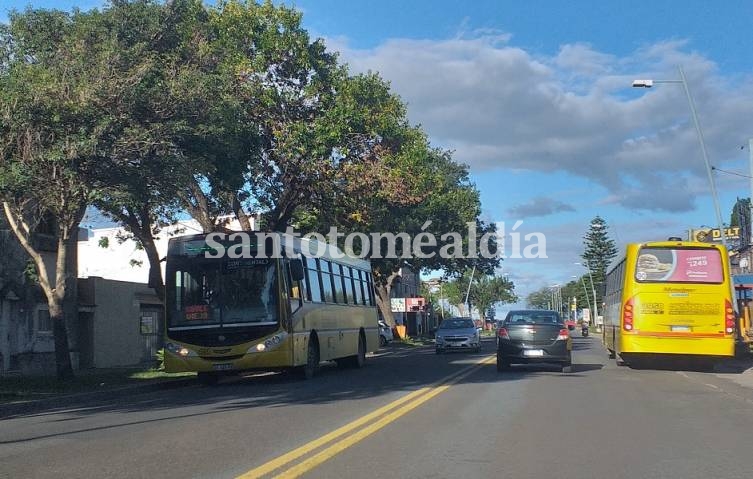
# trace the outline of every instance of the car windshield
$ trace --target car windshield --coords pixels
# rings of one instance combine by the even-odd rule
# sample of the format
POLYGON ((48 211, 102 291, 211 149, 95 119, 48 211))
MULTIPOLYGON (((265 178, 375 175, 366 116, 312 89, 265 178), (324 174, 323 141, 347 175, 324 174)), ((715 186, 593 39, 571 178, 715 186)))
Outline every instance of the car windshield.
POLYGON ((532 311, 522 311, 520 312, 514 312, 509 314, 505 321, 506 324, 557 324, 561 323, 560 317, 556 312, 550 311, 544 311, 540 312, 532 311))
POLYGON ((456 329, 473 328, 474 324, 472 320, 466 319, 448 319, 441 323, 440 329, 456 329))

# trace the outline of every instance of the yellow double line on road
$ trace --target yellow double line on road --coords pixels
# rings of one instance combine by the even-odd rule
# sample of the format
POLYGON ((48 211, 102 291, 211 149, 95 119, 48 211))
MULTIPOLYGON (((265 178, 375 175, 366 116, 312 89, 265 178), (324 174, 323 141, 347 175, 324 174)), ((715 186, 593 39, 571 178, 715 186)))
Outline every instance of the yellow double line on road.
POLYGON ((494 359, 494 355, 481 359, 476 363, 446 377, 430 386, 424 387, 406 395, 325 435, 276 458, 241 475, 236 479, 244 479, 261 478, 289 465, 305 455, 333 441, 354 431, 354 433, 330 445, 314 455, 276 475, 275 477, 289 479, 296 478, 313 469, 324 462, 376 432, 450 388, 454 384, 466 377, 482 366, 491 363, 494 359))

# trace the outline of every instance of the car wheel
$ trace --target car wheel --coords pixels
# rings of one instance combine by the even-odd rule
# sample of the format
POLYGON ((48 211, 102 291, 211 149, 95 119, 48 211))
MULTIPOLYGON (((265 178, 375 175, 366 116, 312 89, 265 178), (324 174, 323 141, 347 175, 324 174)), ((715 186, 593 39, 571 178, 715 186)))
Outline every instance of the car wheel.
POLYGON ((386 337, 382 335, 380 335, 380 347, 382 347, 386 346, 387 342, 386 337))
POLYGON ((511 365, 510 365, 509 361, 508 361, 501 359, 498 355, 496 365, 498 373, 499 372, 503 372, 509 370, 511 365))

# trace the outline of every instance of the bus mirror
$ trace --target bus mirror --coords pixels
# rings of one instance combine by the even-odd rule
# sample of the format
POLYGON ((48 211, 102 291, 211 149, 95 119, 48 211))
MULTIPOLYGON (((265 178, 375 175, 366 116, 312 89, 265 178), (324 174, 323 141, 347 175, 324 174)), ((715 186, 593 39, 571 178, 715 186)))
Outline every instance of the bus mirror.
POLYGON ((304 279, 304 272, 303 263, 301 259, 292 259, 289 264, 290 271, 292 280, 295 281, 300 281, 304 279))

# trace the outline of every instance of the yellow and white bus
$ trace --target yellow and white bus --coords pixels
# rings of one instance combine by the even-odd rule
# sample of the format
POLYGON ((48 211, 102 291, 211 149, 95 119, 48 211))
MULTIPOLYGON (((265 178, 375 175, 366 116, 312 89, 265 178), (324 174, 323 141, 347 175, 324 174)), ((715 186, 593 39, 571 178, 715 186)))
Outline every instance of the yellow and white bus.
POLYGON ((166 268, 166 285, 165 369, 169 372, 197 372, 202 381, 213 384, 221 374, 251 370, 273 370, 297 368, 308 378, 314 375, 322 361, 335 360, 339 365, 363 366, 366 354, 378 349, 379 335, 376 303, 370 261, 346 257, 334 246, 275 233, 243 233, 257 239, 263 234, 267 239, 239 243, 215 233, 172 238, 169 243, 166 268), (292 254, 273 254, 284 239, 292 245, 292 254), (231 258, 230 251, 241 258, 231 258))
POLYGON ((727 358, 735 355, 736 324, 727 251, 723 246, 706 243, 679 241, 672 238, 668 241, 628 244, 624 258, 606 275, 606 281, 603 341, 610 354, 619 364, 635 362, 657 355, 686 356, 693 358, 727 358))

